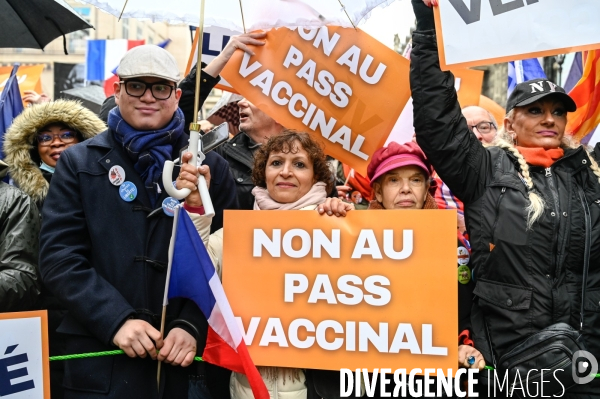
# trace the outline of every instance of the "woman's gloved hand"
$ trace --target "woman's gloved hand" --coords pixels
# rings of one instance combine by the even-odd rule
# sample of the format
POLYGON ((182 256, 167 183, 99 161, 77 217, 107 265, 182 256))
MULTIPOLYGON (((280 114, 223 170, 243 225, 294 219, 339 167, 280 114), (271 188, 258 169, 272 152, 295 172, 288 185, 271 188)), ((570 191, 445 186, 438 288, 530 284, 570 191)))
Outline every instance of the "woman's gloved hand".
POLYGON ((416 31, 422 31, 435 30, 435 26, 434 15, 432 6, 437 6, 437 0, 411 0, 413 8, 416 18, 416 31))

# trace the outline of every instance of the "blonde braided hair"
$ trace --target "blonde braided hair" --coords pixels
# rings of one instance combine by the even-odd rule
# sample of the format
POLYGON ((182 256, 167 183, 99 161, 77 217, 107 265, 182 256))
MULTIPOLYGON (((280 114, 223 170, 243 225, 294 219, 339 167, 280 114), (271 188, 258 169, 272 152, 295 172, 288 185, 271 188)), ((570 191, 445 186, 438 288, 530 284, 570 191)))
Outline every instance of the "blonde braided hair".
MULTIPOLYGON (((529 166, 523 156, 513 144, 513 139, 503 126, 499 131, 494 141, 488 146, 497 146, 511 152, 516 157, 519 164, 520 174, 528 190, 528 196, 530 203, 525 209, 527 212, 527 230, 531 229, 533 225, 543 214, 545 206, 545 201, 541 194, 535 191, 533 181, 529 172, 529 166)), ((590 161, 590 168, 600 183, 600 167, 590 152, 586 149, 587 154, 590 161)), ((574 144, 570 136, 564 135, 560 147, 564 149, 577 148, 581 144, 574 144)), ((506 116, 507 119, 513 120, 514 114, 514 108, 506 116)))
POLYGON ((527 230, 531 229, 533 225, 543 214, 545 206, 545 202, 542 196, 534 190, 534 184, 529 172, 529 166, 526 162, 523 156, 514 145, 513 145, 501 136, 502 130, 494 142, 494 145, 509 151, 516 157, 519 164, 520 174, 526 186, 530 203, 525 209, 527 212, 527 230))
MULTIPOLYGON (((489 146, 497 146, 511 152, 517 159, 519 166, 519 170, 522 180, 526 186, 530 203, 525 209, 527 212, 527 230, 530 230, 535 222, 540 219, 543 214, 545 207, 545 201, 541 194, 534 190, 534 184, 530 174, 529 166, 523 156, 513 144, 513 139, 503 126, 499 130, 495 139, 489 146)), ((514 108, 504 117, 512 121, 514 116, 514 108)))
POLYGON ((598 179, 599 184, 600 182, 600 168, 598 164, 594 158, 590 153, 588 150, 588 156, 590 160, 590 167, 594 174, 598 179))

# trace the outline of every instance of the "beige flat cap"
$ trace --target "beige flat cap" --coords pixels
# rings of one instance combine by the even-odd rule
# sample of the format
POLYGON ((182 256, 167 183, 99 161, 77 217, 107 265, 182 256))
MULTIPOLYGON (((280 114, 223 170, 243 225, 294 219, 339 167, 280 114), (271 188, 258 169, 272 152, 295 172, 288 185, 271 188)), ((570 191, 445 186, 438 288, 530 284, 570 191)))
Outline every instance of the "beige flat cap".
POLYGON ((179 68, 175 59, 168 51, 156 45, 142 45, 133 48, 126 53, 121 60, 117 69, 117 75, 122 79, 127 79, 139 77, 151 77, 162 78, 170 81, 177 82, 180 80, 180 75, 179 68))

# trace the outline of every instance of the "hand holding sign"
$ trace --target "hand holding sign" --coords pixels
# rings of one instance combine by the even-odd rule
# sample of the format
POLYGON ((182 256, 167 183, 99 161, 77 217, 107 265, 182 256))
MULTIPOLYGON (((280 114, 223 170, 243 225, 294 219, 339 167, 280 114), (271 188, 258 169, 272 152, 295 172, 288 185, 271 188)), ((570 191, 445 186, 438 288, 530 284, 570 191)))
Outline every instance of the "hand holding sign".
POLYGON ((239 49, 251 55, 255 55, 250 46, 262 46, 265 44, 263 40, 266 36, 266 32, 256 32, 254 33, 248 33, 231 37, 231 38, 225 47, 204 69, 205 72, 214 77, 217 77, 221 72, 231 57, 237 49, 239 49))
POLYGON ((348 211, 355 209, 353 204, 344 202, 338 198, 330 198, 332 197, 326 199, 324 203, 318 206, 318 212, 322 215, 326 214, 330 216, 334 215, 337 217, 345 217, 348 211))

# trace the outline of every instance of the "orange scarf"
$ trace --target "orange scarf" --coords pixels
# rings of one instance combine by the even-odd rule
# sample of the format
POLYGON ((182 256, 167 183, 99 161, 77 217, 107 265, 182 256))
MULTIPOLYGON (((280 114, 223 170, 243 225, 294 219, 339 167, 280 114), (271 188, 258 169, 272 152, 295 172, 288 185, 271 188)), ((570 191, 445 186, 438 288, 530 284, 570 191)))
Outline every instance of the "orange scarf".
POLYGON ((546 168, 550 167, 554 162, 563 157, 564 151, 562 148, 546 149, 539 147, 530 148, 517 146, 518 151, 522 154, 526 162, 531 165, 536 166, 540 166, 546 168))

